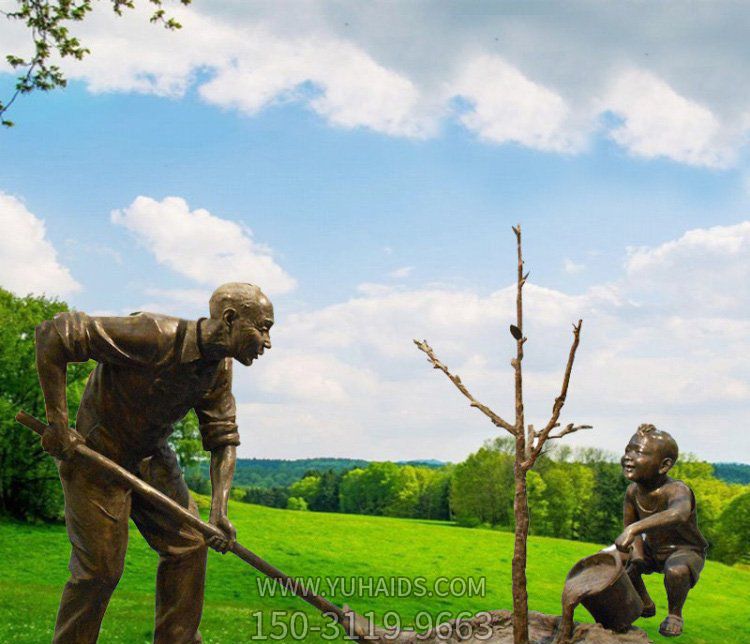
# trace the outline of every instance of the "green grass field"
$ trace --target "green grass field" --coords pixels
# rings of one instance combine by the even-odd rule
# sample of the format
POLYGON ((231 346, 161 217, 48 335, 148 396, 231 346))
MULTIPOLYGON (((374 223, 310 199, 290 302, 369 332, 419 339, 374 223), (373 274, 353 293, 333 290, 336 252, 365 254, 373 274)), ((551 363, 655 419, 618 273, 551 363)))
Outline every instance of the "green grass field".
MULTIPOLYGON (((405 626, 419 618, 424 625, 443 611, 454 617, 461 612, 510 607, 511 534, 467 529, 432 522, 348 515, 296 512, 232 503, 229 511, 242 543, 290 575, 377 579, 383 577, 426 578, 430 584, 436 577, 487 579, 485 596, 428 597, 396 596, 331 597, 338 604, 348 603, 359 612, 374 611, 379 622, 398 613, 405 626)), ((67 577, 68 542, 63 526, 33 526, 0 522, 0 642, 39 643, 50 641, 60 591, 67 577)), ((202 629, 206 643, 254 642, 259 631, 272 641, 296 641, 293 636, 280 637, 283 626, 271 623, 273 619, 295 627, 299 637, 309 628, 305 641, 323 641, 322 635, 310 631, 327 623, 297 598, 259 597, 256 572, 237 558, 211 552, 202 629)), ((749 605, 750 572, 708 562, 700 582, 690 595, 685 611, 686 629, 681 644, 745 644, 750 641, 749 605)), ((153 615, 153 592, 156 558, 133 526, 125 574, 110 604, 99 641, 135 644, 150 641, 153 615)), ((529 542, 529 592, 531 609, 557 614, 564 576, 575 561, 596 551, 600 546, 533 536, 529 542)), ((638 622, 656 642, 668 641, 657 634, 657 626, 667 607, 659 576, 651 576, 648 581, 658 608, 657 618, 638 622)), ((590 621, 586 612, 579 608, 576 619, 590 621)))

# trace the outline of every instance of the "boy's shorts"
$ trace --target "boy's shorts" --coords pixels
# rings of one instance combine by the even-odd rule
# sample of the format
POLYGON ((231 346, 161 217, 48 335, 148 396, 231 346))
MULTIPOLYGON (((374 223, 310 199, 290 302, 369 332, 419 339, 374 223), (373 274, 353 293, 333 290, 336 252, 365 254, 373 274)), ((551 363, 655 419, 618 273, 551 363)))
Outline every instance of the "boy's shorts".
POLYGON ((687 548, 678 549, 665 555, 656 554, 652 553, 648 548, 644 548, 644 554, 645 556, 641 570, 643 574, 659 573, 663 573, 666 565, 685 565, 689 569, 691 577, 691 587, 695 586, 698 580, 705 563, 705 556, 698 551, 687 548))

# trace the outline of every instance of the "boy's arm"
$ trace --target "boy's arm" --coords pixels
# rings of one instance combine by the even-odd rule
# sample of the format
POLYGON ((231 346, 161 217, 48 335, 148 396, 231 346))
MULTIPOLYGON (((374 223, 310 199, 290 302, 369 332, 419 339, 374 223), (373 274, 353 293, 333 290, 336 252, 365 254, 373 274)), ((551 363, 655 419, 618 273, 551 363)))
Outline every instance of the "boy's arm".
POLYGON ((678 484, 679 485, 668 485, 663 493, 668 495, 668 506, 666 510, 638 520, 626 526, 622 534, 617 539, 615 544, 619 550, 627 550, 633 543, 638 535, 657 528, 662 528, 680 524, 688 521, 692 510, 691 494, 686 486, 678 484))
POLYGON ((625 528, 638 520, 637 509, 633 500, 633 483, 627 487, 623 505, 623 524, 625 528))
MULTIPOLYGON (((623 525, 625 529, 639 520, 637 509, 633 497, 635 490, 633 483, 628 488, 625 495, 623 507, 623 525)), ((641 561, 645 559, 644 543, 641 534, 638 532, 631 545, 630 561, 641 561)))

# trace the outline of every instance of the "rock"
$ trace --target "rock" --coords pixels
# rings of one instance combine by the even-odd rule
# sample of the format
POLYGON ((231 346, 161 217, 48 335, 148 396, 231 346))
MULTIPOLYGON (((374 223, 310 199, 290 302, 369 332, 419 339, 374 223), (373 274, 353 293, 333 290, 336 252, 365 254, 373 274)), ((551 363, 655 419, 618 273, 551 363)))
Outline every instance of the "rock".
MULTIPOLYGON (((413 631, 390 632, 382 629, 376 629, 376 638, 366 640, 378 644, 393 642, 400 644, 436 643, 503 644, 513 644, 512 612, 507 610, 494 610, 476 614, 472 619, 454 620, 440 625, 428 633, 421 635, 413 631)), ((572 638, 565 644, 652 644, 645 632, 635 627, 624 633, 616 633, 606 629, 598 624, 587 624, 575 623, 572 638)), ((531 644, 554 644, 557 628, 562 618, 535 612, 529 612, 529 636, 531 644)))

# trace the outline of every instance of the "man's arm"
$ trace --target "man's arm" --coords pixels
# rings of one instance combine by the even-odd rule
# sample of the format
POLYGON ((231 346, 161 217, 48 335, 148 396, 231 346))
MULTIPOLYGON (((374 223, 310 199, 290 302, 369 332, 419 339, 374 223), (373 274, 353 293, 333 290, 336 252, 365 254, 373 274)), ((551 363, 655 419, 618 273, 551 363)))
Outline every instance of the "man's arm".
POLYGON ((211 537, 208 542, 211 547, 225 553, 237 534, 227 516, 227 508, 236 459, 236 448, 239 444, 239 435, 236 422, 236 402, 231 392, 232 372, 231 359, 225 359, 220 366, 214 385, 195 408, 198 419, 204 449, 211 452, 210 472, 212 495, 210 522, 220 528, 226 534, 226 539, 211 537))
POLYGON ((684 523, 689 520, 692 508, 692 500, 689 491, 685 486, 670 484, 663 493, 669 496, 667 509, 629 524, 615 542, 619 550, 627 550, 637 536, 657 528, 663 528, 684 523))
POLYGON ((211 452, 210 475, 212 490, 211 508, 209 521, 224 531, 228 538, 222 540, 217 537, 211 537, 208 544, 221 552, 225 552, 236 537, 236 530, 228 519, 227 507, 236 463, 236 447, 232 445, 225 445, 215 449, 211 452))
POLYGON ((51 321, 46 321, 35 327, 36 363, 40 385, 44 396, 47 420, 49 426, 42 438, 42 448, 55 457, 62 459, 69 456, 79 436, 69 430, 67 397, 66 392, 66 376, 68 360, 67 352, 60 336, 51 321))

